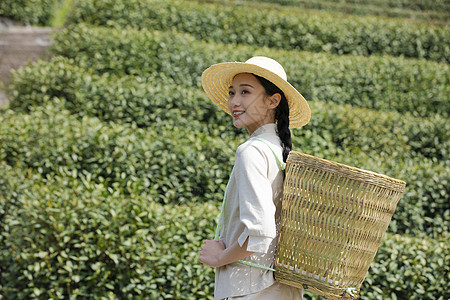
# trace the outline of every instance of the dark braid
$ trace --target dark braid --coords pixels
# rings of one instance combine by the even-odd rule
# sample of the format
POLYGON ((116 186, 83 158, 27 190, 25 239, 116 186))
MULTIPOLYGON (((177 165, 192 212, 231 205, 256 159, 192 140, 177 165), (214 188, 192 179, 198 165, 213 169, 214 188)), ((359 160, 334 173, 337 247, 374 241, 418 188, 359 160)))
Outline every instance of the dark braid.
POLYGON ((265 89, 267 95, 271 96, 278 92, 281 96, 281 100, 275 111, 275 118, 277 125, 277 133, 281 141, 281 145, 283 149, 283 161, 286 162, 289 153, 292 149, 291 133, 289 127, 289 108, 287 100, 283 92, 274 84, 268 80, 262 77, 253 74, 259 81, 265 89))
POLYGON ((277 132, 282 142, 283 152, 283 161, 286 162, 289 153, 292 149, 291 133, 289 127, 289 107, 285 96, 282 93, 282 99, 276 109, 275 114, 275 120, 277 120, 277 132))

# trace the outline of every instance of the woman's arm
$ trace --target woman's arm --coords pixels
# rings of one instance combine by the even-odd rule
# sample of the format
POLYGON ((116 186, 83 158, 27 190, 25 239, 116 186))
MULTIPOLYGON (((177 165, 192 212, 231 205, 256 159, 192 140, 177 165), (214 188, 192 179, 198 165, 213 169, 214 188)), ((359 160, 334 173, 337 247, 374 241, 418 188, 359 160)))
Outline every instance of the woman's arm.
POLYGON ((247 251, 248 237, 242 246, 236 241, 229 247, 227 249, 222 241, 206 240, 201 248, 200 256, 199 258, 200 262, 206 265, 213 267, 220 267, 237 261, 245 258, 254 253, 247 251))

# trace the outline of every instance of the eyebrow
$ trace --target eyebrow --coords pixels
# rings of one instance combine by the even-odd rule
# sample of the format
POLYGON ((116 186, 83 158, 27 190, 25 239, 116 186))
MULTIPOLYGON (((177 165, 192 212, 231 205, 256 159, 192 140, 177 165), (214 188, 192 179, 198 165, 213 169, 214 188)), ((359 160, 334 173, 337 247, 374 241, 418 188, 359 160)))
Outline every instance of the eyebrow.
MULTIPOLYGON (((241 84, 238 86, 243 87, 249 87, 253 88, 255 87, 249 84, 241 84)), ((229 89, 233 88, 232 84, 229 88, 229 89)))

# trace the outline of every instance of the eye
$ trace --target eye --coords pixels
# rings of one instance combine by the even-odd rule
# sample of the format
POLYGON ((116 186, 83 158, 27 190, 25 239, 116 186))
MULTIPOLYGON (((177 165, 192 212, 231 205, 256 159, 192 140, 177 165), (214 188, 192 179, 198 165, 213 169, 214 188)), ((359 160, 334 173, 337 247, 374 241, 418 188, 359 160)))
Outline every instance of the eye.
POLYGON ((251 93, 247 90, 242 90, 241 94, 246 94, 251 93))
POLYGON ((235 92, 234 94, 234 91, 229 91, 228 95, 229 93, 229 96, 234 96, 235 92))

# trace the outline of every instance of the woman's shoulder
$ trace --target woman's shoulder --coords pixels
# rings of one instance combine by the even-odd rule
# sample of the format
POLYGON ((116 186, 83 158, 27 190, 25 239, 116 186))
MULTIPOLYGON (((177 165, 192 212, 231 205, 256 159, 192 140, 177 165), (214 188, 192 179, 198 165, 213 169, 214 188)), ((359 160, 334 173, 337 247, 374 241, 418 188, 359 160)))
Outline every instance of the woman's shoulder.
POLYGON ((237 157, 242 156, 249 156, 261 154, 263 153, 262 148, 261 142, 260 141, 256 141, 252 139, 249 139, 243 143, 238 147, 236 151, 236 155, 237 157))
POLYGON ((271 142, 269 142, 260 138, 250 138, 247 140, 238 147, 237 151, 238 153, 249 152, 260 152, 265 149, 263 148, 267 148, 270 146, 267 144, 271 142))
POLYGON ((270 156, 277 155, 282 155, 282 148, 278 141, 273 139, 266 139, 258 137, 259 138, 250 138, 238 147, 236 153, 236 157, 244 157, 247 159, 257 159, 260 157, 264 157, 266 158, 270 156))

